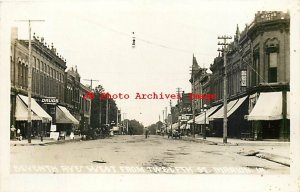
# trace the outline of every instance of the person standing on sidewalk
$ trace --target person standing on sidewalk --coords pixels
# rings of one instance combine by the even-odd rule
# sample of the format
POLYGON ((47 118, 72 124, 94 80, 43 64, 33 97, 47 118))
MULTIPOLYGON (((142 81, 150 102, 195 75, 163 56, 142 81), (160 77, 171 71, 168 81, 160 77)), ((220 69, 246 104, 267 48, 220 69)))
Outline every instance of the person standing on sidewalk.
POLYGON ((18 127, 17 132, 17 139, 20 140, 20 129, 18 127))

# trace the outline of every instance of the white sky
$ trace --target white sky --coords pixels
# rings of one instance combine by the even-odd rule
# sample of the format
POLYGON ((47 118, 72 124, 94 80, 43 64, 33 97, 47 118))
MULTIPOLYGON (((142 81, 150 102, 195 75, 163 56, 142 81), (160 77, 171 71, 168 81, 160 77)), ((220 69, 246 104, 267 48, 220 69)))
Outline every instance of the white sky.
MULTIPOLYGON (((158 122, 158 115, 162 116, 162 111, 167 105, 169 111, 169 100, 135 100, 135 92, 143 93, 162 92, 167 94, 176 93, 176 88, 180 87, 186 92, 190 92, 189 71, 192 64, 192 56, 194 52, 200 67, 209 67, 217 53, 218 45, 218 35, 234 35, 237 23, 242 31, 246 24, 252 22, 257 11, 268 10, 281 10, 287 12, 289 3, 282 1, 246 0, 242 1, 192 0, 188 1, 180 0, 120 0, 106 1, 49 1, 6 3, 14 9, 9 18, 11 25, 19 27, 19 38, 28 38, 28 28, 27 23, 18 23, 13 21, 17 19, 42 19, 46 22, 32 24, 32 32, 39 36, 43 36, 49 45, 53 42, 58 51, 67 61, 68 67, 77 66, 82 79, 96 79, 101 82, 92 85, 102 84, 106 90, 112 93, 130 94, 131 99, 125 100, 116 100, 123 113, 127 113, 126 117, 131 119, 135 118, 147 125, 158 122), (133 30, 136 35, 136 48, 131 48, 133 30), (144 39, 151 43, 139 40, 144 39), (165 48, 159 45, 168 46, 165 48)), ((89 83, 82 80, 83 85, 89 83)), ((177 100, 173 100, 174 105, 177 100)))

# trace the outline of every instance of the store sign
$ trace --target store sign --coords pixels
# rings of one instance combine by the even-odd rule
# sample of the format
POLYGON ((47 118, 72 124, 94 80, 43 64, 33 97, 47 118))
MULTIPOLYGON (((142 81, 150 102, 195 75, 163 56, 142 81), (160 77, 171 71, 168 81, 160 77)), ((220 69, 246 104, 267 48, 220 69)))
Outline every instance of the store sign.
POLYGON ((44 104, 50 104, 54 105, 58 103, 60 101, 55 97, 45 97, 47 98, 43 98, 41 102, 44 104))
POLYGON ((241 70, 241 85, 242 87, 246 87, 247 85, 247 71, 243 70, 242 72, 241 70))

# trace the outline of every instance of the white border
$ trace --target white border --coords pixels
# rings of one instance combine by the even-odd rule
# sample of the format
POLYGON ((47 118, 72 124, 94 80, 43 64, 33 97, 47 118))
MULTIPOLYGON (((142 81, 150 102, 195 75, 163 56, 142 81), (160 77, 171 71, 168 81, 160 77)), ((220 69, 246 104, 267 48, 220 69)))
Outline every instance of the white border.
POLYGON ((241 191, 245 192, 260 191, 299 191, 300 155, 300 108, 298 100, 300 97, 299 89, 300 81, 300 59, 299 55, 300 51, 300 2, 296 0, 290 2, 291 6, 290 12, 291 16, 291 61, 291 106, 291 156, 292 160, 290 172, 290 175, 269 175, 265 176, 249 175, 123 175, 115 174, 111 175, 81 174, 74 175, 70 174, 51 175, 43 174, 10 174, 9 171, 10 156, 9 151, 10 147, 9 142, 9 123, 10 115, 9 110, 4 110, 10 108, 10 82, 10 65, 10 61, 8 55, 10 55, 10 30, 8 21, 8 14, 13 14, 13 7, 2 2, 0 6, 0 58, 1 68, 0 101, 2 101, 0 107, 0 150, 1 154, 0 159, 1 166, 0 181, 0 192, 13 191, 13 192, 22 191, 100 191, 202 191, 241 191))

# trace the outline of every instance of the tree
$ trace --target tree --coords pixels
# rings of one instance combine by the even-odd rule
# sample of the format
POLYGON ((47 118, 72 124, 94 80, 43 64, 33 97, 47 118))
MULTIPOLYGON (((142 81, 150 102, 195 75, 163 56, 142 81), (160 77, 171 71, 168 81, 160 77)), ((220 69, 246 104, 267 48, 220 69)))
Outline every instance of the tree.
MULTIPOLYGON (((99 108, 101 107, 101 108, 105 107, 101 105, 100 96, 105 90, 104 90, 103 86, 99 85, 93 89, 93 94, 94 92, 95 97, 96 98, 92 99, 91 108, 91 127, 94 128, 101 127, 100 122, 100 109, 101 111, 102 113, 102 109, 99 108)), ((102 114, 101 115, 102 117, 102 114)))
POLYGON ((134 119, 133 120, 129 120, 128 125, 128 131, 130 135, 140 135, 144 134, 144 126, 138 121, 134 119))
POLYGON ((163 124, 161 121, 159 121, 154 124, 150 124, 152 125, 148 126, 148 128, 151 134, 156 134, 156 131, 161 129, 161 128, 163 124))

